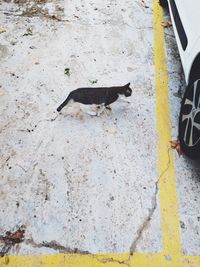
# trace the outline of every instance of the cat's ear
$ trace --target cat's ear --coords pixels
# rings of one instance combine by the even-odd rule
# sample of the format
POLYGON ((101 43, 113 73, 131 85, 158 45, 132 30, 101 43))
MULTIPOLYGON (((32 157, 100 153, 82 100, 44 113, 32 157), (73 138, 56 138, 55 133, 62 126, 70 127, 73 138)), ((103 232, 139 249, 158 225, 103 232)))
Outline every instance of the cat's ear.
POLYGON ((129 87, 130 85, 130 83, 129 83, 124 86, 125 87, 129 87))

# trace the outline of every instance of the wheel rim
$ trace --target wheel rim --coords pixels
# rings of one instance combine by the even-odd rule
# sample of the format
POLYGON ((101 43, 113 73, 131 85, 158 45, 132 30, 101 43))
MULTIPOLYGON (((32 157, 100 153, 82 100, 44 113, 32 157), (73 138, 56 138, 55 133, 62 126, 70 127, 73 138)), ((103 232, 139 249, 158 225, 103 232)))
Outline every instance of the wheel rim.
POLYGON ((184 102, 182 108, 181 121, 183 129, 183 134, 184 132, 183 139, 184 141, 187 146, 192 147, 196 145, 200 139, 200 80, 197 80, 192 86, 188 88, 186 94, 184 102))

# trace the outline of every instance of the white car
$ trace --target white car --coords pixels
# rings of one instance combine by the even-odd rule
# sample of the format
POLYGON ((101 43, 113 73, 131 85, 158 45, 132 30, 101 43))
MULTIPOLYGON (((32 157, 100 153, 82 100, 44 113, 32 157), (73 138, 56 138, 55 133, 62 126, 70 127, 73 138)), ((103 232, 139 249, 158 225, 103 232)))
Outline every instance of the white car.
POLYGON ((200 11, 200 0, 160 0, 160 5, 164 7, 169 7, 170 14, 178 47, 183 67, 187 85, 181 106, 179 121, 179 138, 182 150, 184 151, 186 155, 193 159, 200 158, 200 29, 199 25, 200 11))

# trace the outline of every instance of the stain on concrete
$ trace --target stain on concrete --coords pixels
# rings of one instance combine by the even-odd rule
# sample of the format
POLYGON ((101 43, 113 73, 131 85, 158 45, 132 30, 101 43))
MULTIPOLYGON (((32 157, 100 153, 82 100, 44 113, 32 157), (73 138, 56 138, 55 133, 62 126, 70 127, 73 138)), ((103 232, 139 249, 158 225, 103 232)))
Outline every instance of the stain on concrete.
POLYGON ((55 1, 39 0, 34 1, 20 0, 14 0, 15 5, 15 9, 11 12, 5 12, 5 14, 10 15, 22 16, 27 17, 39 17, 48 19, 52 19, 58 21, 67 21, 69 20, 64 20, 63 15, 64 17, 64 6, 63 8, 64 1, 58 1, 60 0, 55 1))
POLYGON ((3 257, 9 252, 12 247, 19 243, 23 242, 25 233, 25 229, 24 226, 21 226, 19 229, 14 232, 8 231, 6 231, 5 235, 0 235, 0 256, 3 257))
POLYGON ((59 252, 60 253, 65 253, 82 254, 90 254, 90 252, 88 251, 84 251, 77 249, 79 248, 74 248, 66 247, 62 245, 55 241, 45 242, 45 241, 41 243, 37 243, 32 239, 28 239, 24 242, 29 245, 30 245, 35 248, 49 248, 59 252))
POLYGON ((6 93, 5 90, 2 89, 2 88, 0 84, 0 97, 4 95, 6 93))
MULTIPOLYGON (((0 200, 2 207, 0 214, 2 229, 11 228, 22 221, 26 226, 26 241, 20 243, 18 249, 14 247, 10 254, 29 254, 56 253, 60 251, 101 252, 128 252, 133 241, 137 239, 134 250, 157 252, 162 249, 158 202, 156 204, 157 190, 156 140, 155 125, 155 105, 153 51, 152 12, 132 0, 127 0, 122 9, 121 1, 95 1, 87 2, 78 0, 76 1, 24 1, 3 3, 2 8, 1 25, 6 25, 6 33, 0 36, 12 51, 13 56, 8 58, 2 67, 6 70, 0 85, 10 94, 0 98, 2 109, 1 148, 3 165, 0 182, 1 188, 0 200), (75 118, 63 110, 63 116, 56 117, 54 111, 59 103, 71 90, 83 86, 91 86, 91 80, 98 80, 98 86, 111 86, 117 84, 124 84, 130 81, 134 92, 130 104, 114 103, 110 114, 103 113, 100 117, 92 117, 78 109, 75 118), (65 67, 71 68, 70 78, 64 74, 65 67), (17 41, 15 45, 10 44, 13 40, 17 41)), ((151 7, 151 1, 146 2, 151 7)))
POLYGON ((0 44, 0 60, 1 60, 9 55, 9 51, 6 45, 4 45, 0 44))

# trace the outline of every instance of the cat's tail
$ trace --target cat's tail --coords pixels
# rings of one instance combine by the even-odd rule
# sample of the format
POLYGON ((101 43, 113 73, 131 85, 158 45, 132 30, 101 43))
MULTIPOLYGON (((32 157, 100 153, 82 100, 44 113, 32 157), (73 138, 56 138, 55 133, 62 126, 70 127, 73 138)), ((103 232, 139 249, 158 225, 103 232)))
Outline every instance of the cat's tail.
POLYGON ((57 108, 58 113, 59 112, 63 109, 62 108, 66 106, 71 99, 71 98, 70 94, 65 101, 57 108))

